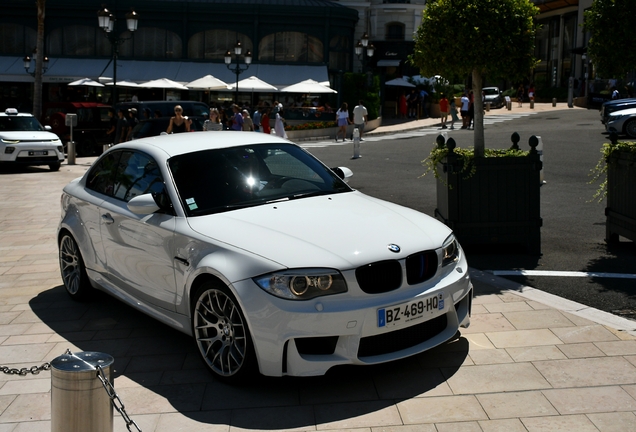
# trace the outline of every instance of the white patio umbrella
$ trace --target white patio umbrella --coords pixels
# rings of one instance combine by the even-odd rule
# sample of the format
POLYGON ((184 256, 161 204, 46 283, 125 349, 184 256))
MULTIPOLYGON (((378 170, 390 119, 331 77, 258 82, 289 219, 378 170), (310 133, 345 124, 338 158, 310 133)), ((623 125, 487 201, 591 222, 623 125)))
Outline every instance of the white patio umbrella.
POLYGON ((190 89, 197 90, 226 90, 230 88, 228 84, 217 78, 211 75, 207 75, 205 76, 190 82, 185 85, 190 89))
POLYGON ((80 86, 99 87, 104 87, 104 85, 98 82, 88 78, 84 78, 68 83, 68 86, 80 86))
POLYGON ((329 93, 338 93, 329 87, 322 84, 316 81, 311 79, 307 79, 298 83, 288 86, 280 90, 281 92, 296 93, 310 94, 329 93))
MULTIPOLYGON (((250 91, 255 92, 274 92, 279 90, 272 85, 261 80, 255 76, 251 76, 242 80, 238 82, 238 90, 241 91, 246 92, 250 91)), ((231 84, 229 89, 236 90, 236 84, 231 84)))
POLYGON ((415 88, 416 86, 410 83, 402 78, 395 78, 395 79, 385 82, 385 85, 390 86, 395 86, 406 87, 415 88))
POLYGON ((184 86, 184 85, 166 78, 159 79, 153 80, 140 84, 139 83, 139 87, 150 88, 171 89, 188 90, 188 87, 184 86))
MULTIPOLYGON (((118 81, 117 84, 118 87, 139 87, 139 84, 131 81, 127 81, 126 80, 122 81, 118 81)), ((113 85, 113 82, 109 82, 104 85, 111 86, 113 85)))

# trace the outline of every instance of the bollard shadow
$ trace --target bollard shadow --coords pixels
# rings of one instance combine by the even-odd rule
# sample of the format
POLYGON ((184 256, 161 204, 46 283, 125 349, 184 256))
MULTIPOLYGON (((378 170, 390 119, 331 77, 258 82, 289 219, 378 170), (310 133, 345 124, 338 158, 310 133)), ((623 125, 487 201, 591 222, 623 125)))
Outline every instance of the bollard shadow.
POLYGON ((257 376, 249 383, 239 386, 230 386, 217 381, 203 365, 192 338, 152 319, 102 292, 97 292, 89 302, 76 302, 68 296, 62 285, 40 293, 29 302, 32 311, 63 340, 52 352, 53 356, 61 355, 67 348, 74 352, 95 351, 114 356, 113 372, 115 389, 132 419, 139 423, 162 413, 178 413, 195 423, 218 424, 247 429, 275 430, 297 428, 314 428, 319 424, 334 424, 363 415, 377 413, 402 401, 421 396, 451 395, 452 391, 446 381, 456 373, 468 356, 468 341, 458 333, 452 340, 423 354, 382 365, 337 367, 331 370, 324 376, 302 378, 290 377, 276 378, 257 376))

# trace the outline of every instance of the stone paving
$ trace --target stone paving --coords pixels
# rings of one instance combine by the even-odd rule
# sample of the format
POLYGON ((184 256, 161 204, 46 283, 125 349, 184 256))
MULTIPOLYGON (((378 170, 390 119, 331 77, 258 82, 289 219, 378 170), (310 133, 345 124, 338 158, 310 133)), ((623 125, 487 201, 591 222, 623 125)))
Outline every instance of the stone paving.
MULTIPOLYGON (((471 326, 453 341, 410 359, 372 367, 340 368, 320 378, 259 378, 249 385, 235 388, 218 383, 203 367, 191 339, 102 294, 88 304, 71 301, 62 287, 57 263, 56 228, 60 216, 59 199, 62 186, 85 172, 93 159, 80 158, 75 166, 64 164, 58 173, 35 167, 22 171, 0 171, 0 365, 15 368, 38 366, 66 352, 100 351, 114 356, 115 387, 130 416, 144 431, 339 431, 343 432, 548 431, 636 431, 636 323, 546 294, 476 270, 471 273, 476 289, 471 326)), ((51 431, 51 372, 23 376, 0 374, 0 432, 51 431)), ((115 412, 115 432, 128 430, 122 418, 115 412)))

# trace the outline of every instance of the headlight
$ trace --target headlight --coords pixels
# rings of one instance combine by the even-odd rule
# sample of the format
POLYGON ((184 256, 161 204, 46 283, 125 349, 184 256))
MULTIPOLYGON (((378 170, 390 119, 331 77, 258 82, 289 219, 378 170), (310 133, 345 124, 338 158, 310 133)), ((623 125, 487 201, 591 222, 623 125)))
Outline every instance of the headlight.
POLYGON ((330 269, 295 269, 293 270, 286 270, 272 273, 253 278, 254 282, 262 289, 271 294, 281 298, 295 300, 305 300, 321 296, 347 292, 347 287, 343 277, 338 271, 330 269))
POLYGON ((442 246, 442 251, 443 255, 442 262, 442 267, 458 261, 459 257, 459 245, 454 235, 452 233, 444 242, 442 246))

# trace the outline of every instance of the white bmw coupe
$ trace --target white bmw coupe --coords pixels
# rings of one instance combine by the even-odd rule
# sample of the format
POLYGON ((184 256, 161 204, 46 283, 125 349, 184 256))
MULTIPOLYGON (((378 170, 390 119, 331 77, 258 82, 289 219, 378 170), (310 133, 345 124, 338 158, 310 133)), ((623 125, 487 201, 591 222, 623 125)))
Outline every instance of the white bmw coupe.
POLYGON ((100 289, 164 323, 192 336, 206 365, 218 378, 229 382, 242 381, 256 371, 268 376, 308 376, 325 374, 331 367, 347 364, 364 365, 380 363, 411 356, 446 342, 470 322, 472 287, 464 254, 449 227, 417 211, 364 195, 343 181, 352 174, 347 168, 330 169, 306 151, 289 141, 259 133, 233 132, 193 132, 143 139, 119 144, 106 151, 83 176, 66 185, 61 198, 62 213, 58 231, 59 260, 65 288, 73 299, 86 299, 94 288, 100 289))

